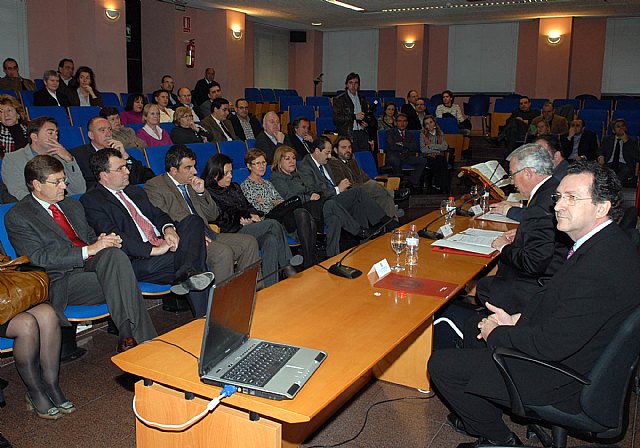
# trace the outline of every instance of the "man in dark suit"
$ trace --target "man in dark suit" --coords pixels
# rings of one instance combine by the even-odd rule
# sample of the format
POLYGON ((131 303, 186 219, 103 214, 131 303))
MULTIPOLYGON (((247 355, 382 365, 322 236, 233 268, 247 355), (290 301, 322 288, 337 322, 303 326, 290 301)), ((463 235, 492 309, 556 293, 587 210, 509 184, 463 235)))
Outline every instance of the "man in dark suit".
POLYGON ((199 104, 197 108, 195 109, 200 119, 204 119, 206 117, 211 113, 212 109, 212 101, 218 98, 222 98, 222 92, 220 84, 216 81, 212 81, 208 88, 208 92, 207 97, 203 103, 199 104))
POLYGON ((239 139, 245 141, 249 139, 256 139, 258 135, 263 131, 257 118, 253 114, 249 113, 249 104, 247 100, 243 98, 238 98, 235 103, 235 113, 229 115, 229 120, 232 123, 235 133, 239 139))
POLYGON ((223 142, 235 140, 238 140, 232 124, 228 119, 229 111, 229 101, 224 98, 216 98, 211 103, 211 113, 200 122, 201 126, 208 131, 211 136, 211 141, 216 142, 223 142))
POLYGON ((530 122, 540 115, 540 111, 536 109, 531 109, 531 102, 529 98, 523 95, 519 100, 519 107, 515 109, 507 120, 505 125, 498 139, 504 139, 506 142, 506 146, 504 152, 505 158, 515 149, 518 141, 524 141, 525 136, 529 128, 530 122))
POLYGON ((0 79, 0 89, 7 89, 19 92, 22 90, 36 91, 36 87, 34 81, 20 76, 18 62, 12 58, 6 58, 3 62, 3 70, 6 76, 0 79))
POLYGON ((401 112, 407 116, 408 122, 407 129, 412 130, 422 130, 422 124, 419 117, 416 109, 419 96, 417 90, 410 90, 407 94, 407 101, 401 108, 401 112))
POLYGON ((52 70, 46 70, 43 76, 43 80, 45 85, 43 89, 39 90, 34 93, 34 106, 59 106, 68 107, 71 105, 65 89, 61 87, 59 77, 56 71, 52 70))
POLYGON ((145 184, 145 190, 152 204, 168 214, 174 221, 179 222, 191 215, 198 215, 205 222, 205 233, 207 240, 207 263, 215 275, 216 282, 220 283, 232 275, 235 263, 240 272, 258 260, 258 244, 254 236, 238 233, 214 233, 209 227, 209 222, 215 222, 219 215, 218 206, 205 188, 203 179, 196 176, 196 157, 194 152, 185 145, 173 145, 166 154, 165 161, 167 172, 151 179, 145 184))
POLYGON ((92 170, 90 161, 91 157, 95 152, 105 148, 112 148, 118 150, 125 161, 126 161, 129 172, 129 182, 134 185, 141 184, 154 177, 153 171, 143 166, 142 162, 130 156, 121 142, 113 138, 111 125, 109 121, 101 116, 97 116, 90 119, 88 123, 88 135, 91 143, 76 147, 70 150, 71 155, 75 158, 81 170, 87 186, 87 190, 93 189, 96 185, 98 181, 92 170))
POLYGON ((180 106, 180 101, 177 95, 172 92, 175 86, 175 82, 171 75, 164 75, 161 80, 161 89, 166 90, 169 94, 169 100, 168 107, 174 110, 180 106))
POLYGON ((387 134, 387 151, 386 156, 387 162, 391 167, 393 176, 402 176, 402 165, 410 165, 414 167, 409 177, 409 181, 413 190, 418 192, 421 191, 421 181, 424 169, 427 163, 426 159, 418 156, 419 152, 419 143, 413 134, 407 130, 408 124, 408 117, 401 112, 396 119, 397 127, 389 130, 387 134))
POLYGON ((60 77, 60 86, 64 89, 73 89, 78 88, 73 75, 75 71, 74 62, 72 59, 64 58, 59 61, 58 67, 58 73, 60 77))
POLYGON ((616 119, 613 126, 614 135, 610 135, 603 138, 601 146, 598 153, 598 163, 601 165, 606 165, 614 170, 622 183, 626 182, 635 176, 636 165, 640 158, 640 151, 639 144, 637 139, 628 135, 626 123, 624 119, 616 119))
MULTIPOLYGON (((428 366, 430 376, 438 390, 455 413, 447 419, 457 430, 478 437, 479 441, 460 444, 459 448, 475 447, 479 444, 514 445, 521 443, 502 420, 502 409, 498 405, 509 406, 509 399, 503 379, 491 357, 494 346, 515 349, 535 358, 562 363, 583 375, 588 374, 624 320, 640 303, 640 266, 637 253, 626 235, 615 222, 622 214, 623 198, 621 184, 611 170, 591 162, 576 162, 557 188, 555 211, 558 229, 565 233, 575 242, 568 259, 526 308, 517 310, 517 315, 489 305, 494 314, 480 323, 480 338, 487 342, 487 347, 473 350, 441 350, 433 353, 428 366)), ((551 405, 576 414, 580 412, 579 394, 583 386, 570 378, 535 364, 512 361, 508 365, 524 403, 534 405, 551 405)))
POLYGON ((354 151, 370 151, 368 127, 365 117, 368 111, 368 105, 366 100, 363 96, 359 94, 360 84, 360 78, 358 74, 354 73, 350 73, 346 78, 345 85, 345 92, 335 97, 333 101, 333 119, 339 135, 349 136, 352 139, 354 151))
POLYGON ((310 134, 310 127, 311 123, 307 117, 301 116, 294 119, 292 123, 292 128, 285 138, 284 143, 296 150, 298 160, 302 160, 314 150, 312 149, 314 137, 310 134))
POLYGON ((30 160, 25 167, 25 177, 30 193, 6 214, 5 223, 10 240, 19 255, 27 255, 33 264, 43 267, 49 276, 50 282, 49 296, 53 306, 64 324, 69 325, 63 313, 66 305, 85 305, 107 303, 111 317, 119 331, 118 352, 126 350, 157 335, 147 311, 131 265, 125 253, 121 251, 122 239, 115 233, 102 233, 97 236, 87 222, 83 208, 77 200, 65 196, 66 185, 64 167, 57 159, 47 155, 39 155, 30 160))
POLYGON ((570 161, 585 160, 596 160, 598 149, 598 139, 595 133, 585 128, 585 124, 582 119, 578 118, 572 121, 567 136, 562 138, 563 151, 565 159, 570 161))
POLYGON ((215 69, 211 67, 207 67, 205 70, 204 78, 197 81, 197 82, 193 90, 193 98, 196 108, 208 99, 207 96, 209 91, 209 87, 215 78, 215 69))
POLYGON ((179 295, 189 293, 189 299, 196 317, 201 317, 207 312, 208 288, 215 276, 210 272, 206 272, 205 232, 203 220, 195 215, 188 216, 176 225, 167 214, 152 205, 143 189, 129 185, 128 166, 118 150, 109 147, 92 154, 91 165, 99 183, 93 190, 82 196, 81 201, 85 208, 88 222, 96 232, 117 233, 122 239, 122 249, 129 256, 133 269, 138 280, 154 283, 174 283, 172 291, 179 295))
POLYGON ((271 111, 265 114, 263 118, 263 131, 256 137, 255 148, 261 150, 265 153, 265 157, 268 164, 272 163, 275 152, 278 147, 284 145, 286 136, 280 129, 280 120, 278 116, 275 112, 271 111))

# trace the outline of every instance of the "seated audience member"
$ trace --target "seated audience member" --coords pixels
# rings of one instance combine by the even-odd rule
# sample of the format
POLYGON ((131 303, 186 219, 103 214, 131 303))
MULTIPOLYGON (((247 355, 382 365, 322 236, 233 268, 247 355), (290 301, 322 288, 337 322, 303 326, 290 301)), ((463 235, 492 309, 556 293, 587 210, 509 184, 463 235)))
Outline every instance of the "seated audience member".
POLYGON ((394 128, 396 125, 396 116, 397 112, 395 103, 391 102, 385 104, 384 110, 382 115, 378 119, 378 130, 386 130, 394 128))
MULTIPOLYGON (((384 187, 379 183, 369 177, 360 167, 357 161, 353 156, 351 140, 347 137, 339 136, 333 144, 332 157, 328 160, 327 165, 331 170, 332 174, 331 178, 334 184, 339 185, 343 179, 347 179, 351 184, 353 188, 361 188, 364 194, 372 198, 383 210, 387 216, 396 217, 397 221, 397 210, 394 200, 394 192, 384 187)), ((406 188, 403 194, 405 198, 408 192, 406 188)))
MULTIPOLYGON (((316 139, 313 144, 314 151, 301 161, 298 168, 302 181, 311 191, 319 193, 321 197, 327 200, 335 200, 352 215, 362 228, 360 234, 368 236, 373 232, 381 230, 381 224, 388 225, 390 229, 395 225, 392 217, 386 215, 383 209, 370 197, 359 188, 349 188, 353 185, 346 177, 337 184, 333 183, 333 172, 327 164, 332 157, 332 143, 327 137, 321 136, 316 139), (370 233, 369 228, 374 228, 370 233)), ((353 231, 348 228, 349 233, 353 231)))
POLYGON ((505 139, 506 143, 505 152, 505 159, 513 150, 517 145, 517 141, 524 141, 525 136, 529 128, 530 122, 540 115, 539 111, 535 109, 531 109, 531 103, 529 98, 525 96, 522 96, 519 101, 519 107, 513 111, 507 120, 499 138, 505 139))
MULTIPOLYGON (((313 216, 316 229, 321 229, 326 226, 326 254, 330 257, 340 253, 340 241, 342 229, 356 237, 365 238, 370 235, 369 231, 361 227, 359 222, 337 201, 328 200, 311 186, 305 184, 297 169, 296 162, 296 151, 290 147, 285 145, 278 147, 274 156, 273 172, 270 179, 276 189, 285 200, 297 196, 302 200, 303 206, 313 216)), ((305 258, 305 268, 313 264, 311 259, 308 266, 305 258)))
MULTIPOLYGON (((244 160, 250 174, 241 184, 242 193, 252 206, 263 216, 267 216, 277 206, 283 202, 283 198, 270 181, 264 179, 267 166, 264 154, 260 149, 251 149, 245 155, 244 160)), ((316 235, 317 231, 316 224, 310 212, 302 206, 288 212, 283 216, 273 217, 282 224, 289 233, 297 235, 297 239, 301 244, 304 258, 306 262, 312 261, 311 265, 316 263, 318 259, 316 251, 316 235)))
POLYGON ((60 85, 65 91, 68 89, 70 90, 76 87, 74 77, 74 72, 75 68, 73 60, 68 58, 64 58, 59 61, 58 67, 58 72, 60 80, 60 85))
MULTIPOLYGON (((204 78, 197 81, 197 82, 193 90, 193 98, 196 108, 206 101, 208 94, 209 90, 209 86, 214 82, 215 76, 215 69, 208 66, 205 70, 204 78)), ((204 115, 207 116, 209 112, 204 115)))
POLYGON ((594 132, 585 128, 584 120, 577 118, 572 121, 567 136, 561 137, 561 141, 565 158, 571 161, 592 160, 596 160, 598 151, 598 137, 594 132))
POLYGON ((409 177, 409 182, 413 190, 417 192, 421 192, 421 181, 424 169, 427 163, 425 159, 417 155, 420 151, 419 144, 414 135, 407 130, 408 121, 408 117, 402 113, 397 116, 397 127, 388 131, 387 135, 387 147, 386 158, 387 162, 391 167, 394 176, 402 176, 402 165, 411 165, 413 169, 409 177))
POLYGON ((421 98, 417 98, 419 99, 416 102, 416 113, 418 117, 418 119, 421 125, 421 129, 419 130, 422 130, 422 126, 425 118, 428 114, 426 111, 426 103, 425 99, 421 98))
POLYGON ((114 107, 107 106, 101 109, 99 115, 108 120, 111 126, 113 139, 121 142, 125 148, 136 148, 143 149, 147 147, 146 142, 137 137, 133 129, 132 128, 124 127, 121 122, 118 110, 114 107))
POLYGON ((295 269, 289 264, 292 254, 287 241, 287 235, 283 226, 277 221, 270 219, 264 219, 260 214, 247 200, 238 184, 232 181, 233 173, 232 160, 224 154, 214 154, 207 162, 202 173, 206 188, 218 206, 219 214, 214 223, 219 226, 221 233, 242 233, 255 237, 262 252, 262 273, 269 276, 264 279, 265 288, 274 284, 278 281, 278 276, 269 274, 276 271, 280 268, 284 268, 284 275, 288 277, 296 274, 295 269))
POLYGON ((179 98, 173 93, 173 90, 175 85, 174 80, 171 75, 163 75, 161 82, 161 89, 167 91, 169 95, 168 102, 168 107, 175 110, 180 104, 179 98))
POLYGON ((208 298, 208 288, 214 277, 206 268, 204 221, 196 215, 190 215, 175 225, 166 213, 152 205, 143 189, 129 184, 129 176, 127 164, 117 149, 106 148, 93 154, 91 160, 91 165, 98 182, 95 188, 82 196, 81 201, 84 206, 88 222, 96 232, 108 234, 113 233, 120 236, 122 249, 129 257, 136 278, 140 281, 174 284, 172 291, 178 294, 189 294, 189 298, 195 317, 201 317, 207 312, 208 298))
POLYGON ((144 126, 135 134, 146 143, 148 147, 166 145, 172 144, 169 133, 164 130, 160 127, 160 110, 156 104, 149 104, 145 105, 142 113, 144 126))
POLYGON ((2 94, 0 97, 0 156, 4 158, 5 154, 13 152, 24 147, 28 144, 27 127, 25 117, 24 108, 17 99, 10 95, 2 94))
POLYGON ((249 102, 243 98, 238 98, 235 103, 235 113, 230 114, 228 118, 231 122, 236 136, 241 140, 245 141, 251 139, 256 139, 258 135, 263 131, 258 120, 253 114, 249 113, 249 102))
POLYGON ((220 283, 232 275, 235 263, 239 272, 243 270, 258 260, 258 245, 256 239, 250 235, 235 233, 214 233, 209 226, 209 222, 215 222, 219 215, 219 211, 214 200, 205 188, 204 180, 196 176, 196 157, 194 152, 189 148, 183 145, 173 145, 167 153, 165 159, 166 173, 155 177, 145 183, 145 190, 152 204, 168 214, 174 221, 179 222, 191 215, 199 216, 205 224, 205 233, 207 240, 207 263, 215 275, 216 283, 220 283))
MULTIPOLYGON (((5 222, 10 240, 18 255, 27 255, 32 264, 44 268, 50 280, 49 298, 63 324, 70 325, 64 316, 64 310, 67 305, 86 305, 107 303, 111 317, 119 332, 118 352, 124 351, 157 335, 146 308, 129 260, 121 250, 122 238, 117 233, 107 232, 96 235, 87 222, 82 205, 75 199, 65 196, 67 174, 61 162, 56 158, 46 155, 40 155, 29 160, 24 169, 24 179, 30 193, 6 213, 5 222)), ((66 401, 60 396, 56 400, 66 401)))
POLYGON ((48 70, 44 72, 43 79, 45 85, 44 88, 34 93, 34 106, 61 106, 66 107, 71 106, 65 89, 60 88, 60 82, 58 73, 53 70, 48 70))
POLYGON ((125 111, 120 114, 120 118, 123 125, 132 124, 138 124, 143 123, 142 116, 143 110, 147 102, 146 96, 138 93, 133 93, 128 96, 126 105, 125 106, 125 111))
POLYGON ((138 160, 128 154, 124 145, 119 141, 113 138, 111 125, 108 120, 100 116, 90 119, 87 126, 90 143, 73 148, 69 151, 75 159, 82 172, 86 185, 88 191, 94 188, 99 181, 93 172, 90 161, 93 154, 98 151, 105 148, 112 148, 117 150, 125 161, 129 172, 129 182, 134 185, 141 184, 154 177, 154 173, 151 169, 147 168, 138 160))
POLYGON ((191 90, 187 87, 182 87, 178 89, 178 95, 177 95, 179 102, 174 109, 176 109, 181 106, 187 107, 190 109, 193 119, 194 123, 199 123, 200 119, 195 110, 194 111, 195 106, 192 102, 192 95, 191 90))
POLYGON ((544 120, 540 120, 535 124, 535 128, 528 131, 525 138, 525 143, 532 143, 536 139, 541 136, 547 136, 551 135, 550 128, 548 122, 544 120))
POLYGON ((210 135, 212 142, 223 142, 235 140, 238 140, 231 123, 228 119, 229 111, 229 102, 224 98, 216 98, 211 103, 211 111, 209 115, 201 121, 201 125, 210 135))
POLYGON ((86 185, 80 168, 77 162, 73 157, 58 141, 58 127, 56 121, 50 117, 42 116, 31 121, 27 129, 27 133, 30 143, 22 149, 6 154, 2 164, 2 178, 6 185, 10 194, 19 200, 28 195, 29 191, 24 181, 24 168, 28 161, 39 155, 51 155, 61 162, 65 172, 67 185, 66 190, 68 195, 80 194, 86 192, 86 185))
POLYGON ((370 151, 368 124, 366 119, 369 107, 365 98, 359 93, 360 87, 360 78, 358 74, 352 72, 347 75, 345 82, 345 92, 338 95, 333 99, 333 118, 338 134, 350 137, 353 143, 355 151, 370 151))
POLYGON ((422 124, 419 119, 416 111, 417 103, 419 98, 417 90, 410 90, 407 94, 407 101, 401 108, 401 113, 405 114, 407 118, 408 122, 407 129, 412 130, 419 130, 422 128, 422 124))
POLYGON ((436 189, 449 194, 451 184, 449 172, 448 162, 450 151, 444 134, 437 123, 436 119, 431 115, 427 115, 424 120, 423 128, 420 134, 420 152, 426 156, 427 164, 430 171, 432 184, 436 189))
POLYGON ((609 135, 603 138, 602 143, 598 152, 598 164, 610 167, 616 174, 622 183, 627 182, 635 176, 635 170, 636 164, 640 159, 640 151, 638 139, 627 134, 627 127, 624 119, 616 119, 612 126, 614 135, 609 135))
POLYGON ((212 111, 211 104, 212 106, 212 101, 218 98, 222 98, 222 92, 220 84, 216 81, 212 81, 208 88, 208 98, 204 102, 200 104, 196 111, 201 119, 203 119, 209 115, 212 111))
POLYGON ((458 128, 461 133, 465 135, 471 135, 471 122, 464 114, 458 105, 453 103, 455 97, 449 89, 442 92, 442 104, 438 105, 436 108, 435 114, 437 118, 442 118, 451 117, 456 118, 458 124, 458 128))
POLYGON ((555 115, 553 105, 551 102, 546 102, 543 106, 541 112, 541 116, 534 118, 531 122, 531 126, 536 126, 538 122, 543 121, 547 122, 549 129, 549 133, 562 136, 566 136, 568 132, 568 126, 567 119, 560 115, 555 115))
POLYGON ((3 61, 3 70, 6 76, 0 79, 0 89, 12 90, 19 93, 22 90, 26 90, 35 91, 36 89, 35 83, 32 80, 24 78, 20 76, 18 62, 12 58, 8 58, 3 61))
POLYGON ((95 76, 93 71, 90 67, 82 66, 76 72, 74 78, 78 87, 68 95, 71 106, 103 106, 103 102, 101 94, 97 91, 95 76))
POLYGON ((160 112, 160 123, 169 123, 173 122, 174 111, 169 108, 169 92, 165 90, 156 90, 153 94, 154 101, 157 105, 160 112))
POLYGON ((263 116, 263 131, 256 137, 255 148, 262 150, 265 154, 267 163, 272 164, 274 155, 276 148, 285 144, 285 134, 280 131, 280 120, 276 112, 270 111, 263 116))
POLYGON ((188 106, 180 106, 175 110, 174 117, 174 123, 175 125, 171 132, 170 136, 173 143, 178 144, 184 144, 208 142, 211 138, 211 136, 205 128, 198 124, 194 123, 192 111, 188 106))
MULTIPOLYGON (((557 229, 567 234, 574 243, 569 258, 533 299, 537 305, 509 312, 489 304, 492 315, 479 323, 474 334, 486 342, 486 347, 474 349, 452 349, 435 351, 429 360, 428 371, 438 392, 454 412, 447 419, 456 430, 481 439, 460 444, 459 448, 495 445, 506 446, 521 445, 519 439, 502 421, 503 408, 510 403, 506 387, 491 355, 496 347, 516 350, 534 358, 560 363, 582 375, 589 373, 624 321, 640 305, 640 267, 638 256, 625 233, 613 222, 622 215, 622 187, 613 172, 592 162, 577 162, 555 190, 554 197, 557 229)), ((552 406, 577 415, 581 412, 580 395, 583 385, 549 369, 532 363, 518 363, 514 361, 507 363, 524 405, 552 406)))
POLYGON ((295 149, 297 153, 297 159, 301 160, 313 151, 312 147, 314 138, 310 133, 310 128, 311 124, 309 118, 301 116, 294 118, 290 131, 285 137, 284 144, 295 149))

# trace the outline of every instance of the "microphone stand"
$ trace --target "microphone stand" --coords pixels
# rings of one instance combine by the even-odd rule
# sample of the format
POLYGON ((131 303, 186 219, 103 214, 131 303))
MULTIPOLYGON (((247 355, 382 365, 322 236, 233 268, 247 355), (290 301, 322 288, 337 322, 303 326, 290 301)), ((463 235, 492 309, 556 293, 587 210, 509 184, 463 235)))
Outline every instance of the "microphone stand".
POLYGON ((289 260, 289 264, 278 269, 270 273, 265 275, 256 282, 258 284, 262 282, 264 280, 283 271, 288 266, 297 267, 301 265, 302 265, 304 258, 300 255, 295 255, 289 260))

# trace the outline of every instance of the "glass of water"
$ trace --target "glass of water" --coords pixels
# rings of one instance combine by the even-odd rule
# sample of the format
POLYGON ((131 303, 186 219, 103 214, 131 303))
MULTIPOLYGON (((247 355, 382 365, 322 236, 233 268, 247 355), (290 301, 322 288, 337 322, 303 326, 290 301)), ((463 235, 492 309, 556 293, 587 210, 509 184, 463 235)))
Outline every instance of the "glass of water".
POLYGON ((405 267, 400 264, 400 257, 401 253, 405 250, 406 244, 406 240, 408 232, 403 230, 394 229, 391 234, 391 246, 393 250, 396 254, 396 264, 390 267, 395 271, 398 272, 405 270, 405 267))

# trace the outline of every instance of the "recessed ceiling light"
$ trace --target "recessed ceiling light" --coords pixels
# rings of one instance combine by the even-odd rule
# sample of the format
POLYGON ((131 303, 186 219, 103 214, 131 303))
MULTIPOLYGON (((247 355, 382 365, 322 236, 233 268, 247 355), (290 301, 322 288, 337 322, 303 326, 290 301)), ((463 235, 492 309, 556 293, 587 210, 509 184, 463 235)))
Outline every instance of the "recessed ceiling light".
POLYGON ((337 0, 324 0, 325 2, 333 4, 337 6, 338 6, 360 12, 365 10, 366 9, 337 0))
POLYGON ((312 22, 311 25, 314 26, 321 26, 322 24, 322 22, 312 22))

